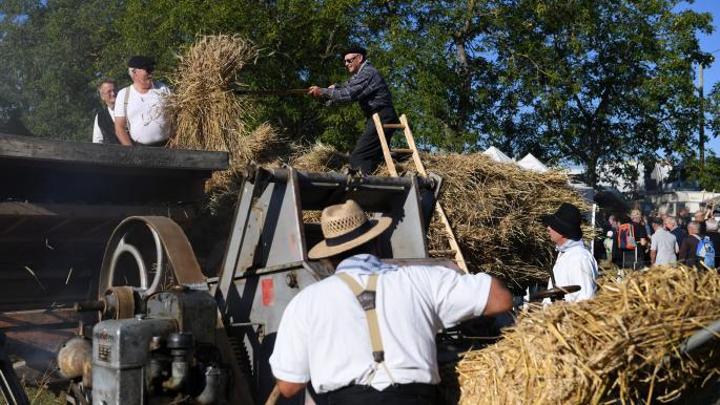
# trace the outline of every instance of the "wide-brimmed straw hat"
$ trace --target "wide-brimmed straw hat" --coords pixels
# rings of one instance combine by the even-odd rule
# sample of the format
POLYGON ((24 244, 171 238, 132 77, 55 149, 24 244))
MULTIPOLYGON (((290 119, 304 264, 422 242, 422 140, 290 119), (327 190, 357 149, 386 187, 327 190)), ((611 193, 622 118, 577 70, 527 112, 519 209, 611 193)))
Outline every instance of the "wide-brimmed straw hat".
POLYGON ((553 215, 542 215, 542 222, 568 239, 578 240, 582 238, 581 222, 582 218, 581 214, 578 208, 571 204, 567 203, 563 203, 553 215))
POLYGON ((358 204, 352 200, 347 200, 344 204, 332 205, 323 210, 321 216, 321 226, 324 240, 314 246, 308 253, 309 259, 318 259, 330 257, 362 245, 380 235, 391 225, 393 219, 386 217, 369 220, 358 204))

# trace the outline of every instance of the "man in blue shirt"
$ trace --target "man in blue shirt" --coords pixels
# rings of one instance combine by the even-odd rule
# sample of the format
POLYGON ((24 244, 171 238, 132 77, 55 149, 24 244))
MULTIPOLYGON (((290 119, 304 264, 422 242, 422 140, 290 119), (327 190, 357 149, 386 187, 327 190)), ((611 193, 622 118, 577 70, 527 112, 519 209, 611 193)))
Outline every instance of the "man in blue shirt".
MULTIPOLYGON (((311 85, 307 93, 313 97, 329 99, 328 105, 357 101, 366 116, 366 124, 365 129, 350 156, 350 167, 365 174, 371 174, 382 160, 382 151, 380 141, 372 117, 373 113, 378 113, 383 124, 397 123, 398 118, 393 106, 391 94, 385 81, 377 70, 366 58, 366 49, 359 47, 351 47, 344 52, 344 66, 352 76, 346 83, 323 88, 311 85)), ((386 139, 389 144, 395 129, 384 129, 386 139)))

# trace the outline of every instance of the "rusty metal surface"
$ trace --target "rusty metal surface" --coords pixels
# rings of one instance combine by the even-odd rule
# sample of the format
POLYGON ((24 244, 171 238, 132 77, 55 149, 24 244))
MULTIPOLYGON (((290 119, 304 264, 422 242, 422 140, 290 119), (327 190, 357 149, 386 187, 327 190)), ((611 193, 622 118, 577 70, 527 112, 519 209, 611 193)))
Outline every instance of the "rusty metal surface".
POLYGON ((131 287, 123 286, 116 286, 108 289, 105 293, 105 308, 112 308, 112 313, 113 319, 125 319, 132 318, 135 313, 135 303, 133 290, 131 287))

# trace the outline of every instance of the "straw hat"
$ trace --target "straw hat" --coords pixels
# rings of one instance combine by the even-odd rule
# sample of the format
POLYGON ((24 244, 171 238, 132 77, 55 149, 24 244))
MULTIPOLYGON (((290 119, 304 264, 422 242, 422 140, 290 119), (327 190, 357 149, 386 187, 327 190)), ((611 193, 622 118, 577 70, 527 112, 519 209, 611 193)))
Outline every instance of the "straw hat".
POLYGON ((384 217, 374 220, 369 220, 358 204, 352 200, 347 200, 344 204, 332 205, 323 210, 321 216, 321 226, 323 235, 325 239, 313 247, 308 254, 309 259, 318 259, 330 257, 362 245, 380 235, 392 224, 392 218, 384 217))

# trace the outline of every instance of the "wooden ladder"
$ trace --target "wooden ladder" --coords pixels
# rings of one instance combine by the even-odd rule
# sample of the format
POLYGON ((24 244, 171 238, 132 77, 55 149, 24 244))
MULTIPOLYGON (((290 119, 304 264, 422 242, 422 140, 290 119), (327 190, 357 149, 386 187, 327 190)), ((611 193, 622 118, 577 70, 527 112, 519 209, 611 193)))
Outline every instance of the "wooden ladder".
MULTIPOLYGON (((385 163, 391 176, 395 177, 399 177, 392 155, 393 152, 400 154, 412 154, 412 158, 417 171, 421 176, 427 176, 427 172, 420 158, 419 152, 416 146, 406 115, 402 114, 399 119, 400 124, 383 124, 380 119, 379 115, 376 113, 372 116, 381 145, 385 163), (399 129, 403 130, 409 149, 398 149, 390 150, 388 143, 385 136, 385 129, 399 129)), ((464 258, 444 210, 438 200, 435 205, 435 211, 443 225, 450 250, 442 253, 453 255, 455 261, 460 269, 466 273, 469 272, 464 258)))

